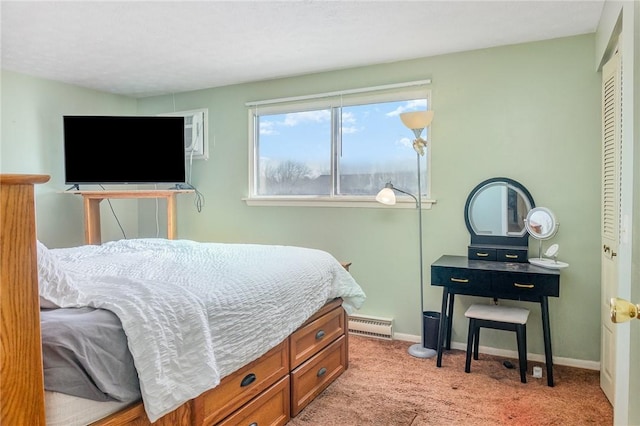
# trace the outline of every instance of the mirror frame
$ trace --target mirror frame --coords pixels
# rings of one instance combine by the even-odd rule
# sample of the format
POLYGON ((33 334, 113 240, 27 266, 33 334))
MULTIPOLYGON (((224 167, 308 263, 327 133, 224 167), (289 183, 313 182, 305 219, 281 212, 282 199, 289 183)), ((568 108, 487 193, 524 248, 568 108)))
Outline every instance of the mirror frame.
POLYGON ((472 228, 470 221, 469 209, 472 201, 475 197, 477 193, 487 186, 497 183, 502 182, 520 192, 530 204, 530 210, 535 208, 535 202, 529 191, 520 183, 512 179, 504 177, 494 177, 486 180, 478 184, 470 193, 467 198, 464 209, 465 224, 471 236, 471 244, 510 246, 528 246, 529 242, 529 234, 526 228, 526 222, 521 236, 514 236, 478 235, 472 228))
POLYGON ((549 209, 545 207, 535 207, 528 211, 525 221, 525 227, 528 233, 534 238, 538 240, 547 240, 553 238, 557 233, 559 224, 553 212, 549 209), (541 234, 536 232, 532 229, 530 224, 531 218, 536 212, 541 212, 547 214, 551 221, 551 229, 545 234, 541 234))

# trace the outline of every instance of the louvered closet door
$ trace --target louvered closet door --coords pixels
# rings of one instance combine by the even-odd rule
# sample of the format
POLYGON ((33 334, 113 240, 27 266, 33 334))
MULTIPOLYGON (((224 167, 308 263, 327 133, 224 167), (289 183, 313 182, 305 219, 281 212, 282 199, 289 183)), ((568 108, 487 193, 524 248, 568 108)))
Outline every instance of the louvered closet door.
POLYGON ((609 300, 618 295, 618 264, 617 259, 619 235, 620 212, 621 164, 621 128, 622 80, 620 55, 616 48, 616 52, 603 68, 602 95, 602 183, 601 240, 602 244, 601 261, 601 358, 600 385, 610 402, 614 403, 616 327, 610 320, 609 300))

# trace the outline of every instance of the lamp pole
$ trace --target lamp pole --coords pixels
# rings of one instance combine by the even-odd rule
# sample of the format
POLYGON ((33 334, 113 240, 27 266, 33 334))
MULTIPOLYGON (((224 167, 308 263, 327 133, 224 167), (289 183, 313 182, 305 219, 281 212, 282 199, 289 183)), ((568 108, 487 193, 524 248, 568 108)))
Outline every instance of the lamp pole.
POLYGON ((420 277, 420 305, 421 343, 410 346, 407 352, 412 356, 420 358, 429 358, 433 357, 438 353, 433 349, 425 347, 424 312, 424 279, 423 256, 423 245, 422 222, 422 205, 421 200, 422 196, 421 187, 421 173, 420 152, 416 150, 418 185, 418 193, 416 198, 416 202, 418 214, 419 240, 419 255, 420 277))

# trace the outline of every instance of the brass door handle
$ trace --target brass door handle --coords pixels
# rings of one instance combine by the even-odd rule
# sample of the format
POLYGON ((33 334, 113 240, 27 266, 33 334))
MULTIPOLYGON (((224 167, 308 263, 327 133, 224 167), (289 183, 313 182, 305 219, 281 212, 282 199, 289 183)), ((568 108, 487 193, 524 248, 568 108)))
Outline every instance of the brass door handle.
POLYGON ((634 304, 626 300, 619 298, 610 298, 610 318, 613 323, 620 323, 628 321, 634 318, 640 319, 638 316, 640 309, 640 304, 634 304))

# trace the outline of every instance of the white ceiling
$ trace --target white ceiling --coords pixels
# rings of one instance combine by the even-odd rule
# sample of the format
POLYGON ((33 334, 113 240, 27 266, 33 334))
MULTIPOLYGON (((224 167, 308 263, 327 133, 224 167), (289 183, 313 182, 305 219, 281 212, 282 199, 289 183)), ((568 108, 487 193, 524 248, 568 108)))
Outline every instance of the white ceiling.
POLYGON ((1 0, 2 69, 118 94, 139 97, 369 65, 497 46, 549 39, 595 32, 605 0, 507 1, 327 1, 323 0, 289 1, 9 1, 1 0))

